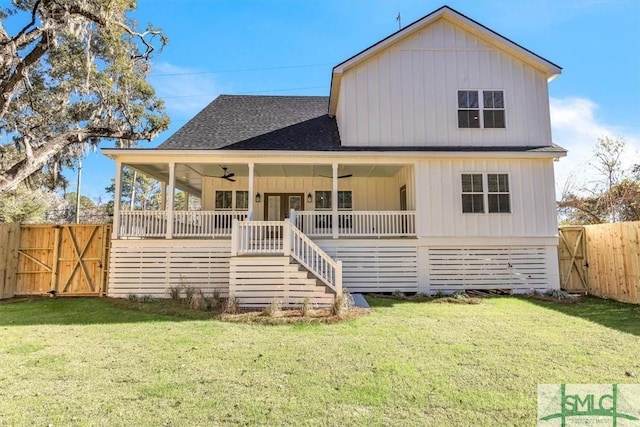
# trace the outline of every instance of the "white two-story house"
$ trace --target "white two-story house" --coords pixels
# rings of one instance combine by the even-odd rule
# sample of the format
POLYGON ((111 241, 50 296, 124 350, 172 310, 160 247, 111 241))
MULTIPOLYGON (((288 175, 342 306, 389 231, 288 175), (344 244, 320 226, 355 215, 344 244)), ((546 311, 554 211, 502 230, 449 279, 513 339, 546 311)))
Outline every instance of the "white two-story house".
POLYGON ((340 292, 434 292, 473 289, 508 289, 516 292, 558 288, 557 235, 553 162, 567 152, 552 142, 549 111, 548 82, 562 72, 560 67, 450 8, 444 6, 333 67, 329 96, 220 96, 156 149, 115 149, 103 150, 117 164, 116 194, 120 194, 122 168, 126 165, 161 181, 167 187, 161 211, 129 211, 116 199, 110 264, 109 295, 124 296, 130 293, 164 295, 169 286, 187 285, 234 295, 244 305, 263 305, 276 298, 287 304, 298 304, 307 297, 318 303, 328 303, 340 292), (174 196, 180 190, 201 198, 201 210, 174 210, 174 196))

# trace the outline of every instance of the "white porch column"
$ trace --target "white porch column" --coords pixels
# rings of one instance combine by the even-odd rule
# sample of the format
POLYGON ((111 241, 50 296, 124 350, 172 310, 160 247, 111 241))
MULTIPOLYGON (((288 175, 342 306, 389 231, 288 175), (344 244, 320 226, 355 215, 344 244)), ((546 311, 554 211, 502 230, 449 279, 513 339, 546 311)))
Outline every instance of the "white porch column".
POLYGON ((417 195, 422 193, 420 185, 420 180, 422 169, 420 163, 417 162, 413 164, 414 182, 413 197, 415 217, 414 222, 416 237, 418 238, 422 237, 422 225, 423 215, 425 215, 426 209, 422 202, 422 198, 417 195))
POLYGON ((114 192, 114 202, 113 221, 112 238, 118 239, 120 235, 120 211, 121 207, 122 169, 122 165, 121 161, 117 160, 116 161, 115 189, 114 192))
POLYGON ((167 186, 166 182, 163 181, 159 184, 161 184, 161 193, 160 210, 166 210, 166 200, 167 200, 166 196, 167 186))
POLYGON ((175 192, 175 163, 170 161, 169 166, 169 179, 168 188, 169 196, 166 203, 166 218, 167 222, 166 233, 166 239, 172 239, 173 231, 174 206, 175 192))
POLYGON ((248 166, 249 171, 248 184, 248 198, 249 196, 248 205, 248 209, 247 216, 248 220, 253 220, 253 209, 255 200, 254 187, 254 163, 249 163, 248 166))
POLYGON ((338 230, 339 232, 338 223, 338 164, 333 162, 332 167, 332 226, 333 238, 336 239, 338 238, 338 230))

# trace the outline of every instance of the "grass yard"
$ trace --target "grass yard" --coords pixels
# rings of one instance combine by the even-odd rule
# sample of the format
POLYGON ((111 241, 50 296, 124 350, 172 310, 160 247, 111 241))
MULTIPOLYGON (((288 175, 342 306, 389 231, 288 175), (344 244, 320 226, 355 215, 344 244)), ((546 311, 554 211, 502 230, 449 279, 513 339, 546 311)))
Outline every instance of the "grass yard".
POLYGON ((485 426, 536 425, 536 390, 539 383, 638 383, 640 374, 640 307, 588 298, 577 304, 558 304, 507 297, 486 299, 480 304, 419 303, 370 298, 373 309, 371 315, 335 324, 259 325, 173 317, 122 308, 105 299, 50 299, 0 304, 0 425, 109 426, 312 425, 485 426))

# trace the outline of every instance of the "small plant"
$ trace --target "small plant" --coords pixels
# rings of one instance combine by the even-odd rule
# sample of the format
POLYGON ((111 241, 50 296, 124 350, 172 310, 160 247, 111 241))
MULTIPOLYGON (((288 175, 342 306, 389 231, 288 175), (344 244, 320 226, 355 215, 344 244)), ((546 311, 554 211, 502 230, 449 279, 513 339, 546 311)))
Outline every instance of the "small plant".
POLYGON ((309 297, 306 297, 303 302, 302 305, 301 309, 301 313, 303 317, 308 317, 310 313, 311 307, 311 302, 309 297))
POLYGON ((342 313, 345 307, 345 303, 347 300, 346 292, 339 296, 336 296, 333 302, 330 307, 330 309, 331 315, 336 316, 340 316, 342 313))
POLYGON ((179 301, 180 299, 182 288, 181 286, 170 286, 167 291, 170 298, 175 301, 179 301))
POLYGON ((221 297, 221 290, 218 288, 214 288, 213 291, 212 298, 216 300, 220 301, 221 297))
POLYGON ((569 299, 572 297, 568 293, 559 289, 550 289, 545 292, 545 296, 557 299, 559 300, 564 299, 569 299))
POLYGON ((464 291, 457 291, 451 296, 453 299, 460 300, 465 300, 469 299, 469 295, 464 291))
POLYGON ((139 299, 137 295, 135 294, 128 294, 128 300, 132 302, 138 302, 139 299))
POLYGON ((421 299, 428 298, 429 298, 429 295, 423 292, 419 292, 415 294, 415 298, 421 299))
POLYGON ((190 309, 195 310, 200 310, 204 311, 208 307, 204 296, 201 289, 193 289, 193 292, 187 300, 187 304, 190 309))
POLYGON ((156 298, 150 295, 143 295, 137 300, 141 303, 152 303, 156 302, 156 298))
POLYGON ((191 300, 195 294, 196 294, 199 289, 196 288, 191 286, 184 286, 185 300, 187 304, 188 305, 189 305, 191 300))
POLYGON ((273 300, 270 304, 266 306, 261 314, 262 315, 268 317, 279 317, 282 313, 282 305, 281 301, 277 300, 273 300))
POLYGON ((239 310, 239 303, 240 303, 239 299, 232 295, 229 295, 229 296, 226 301, 224 309, 224 312, 228 314, 237 314, 239 310))
POLYGON ((404 295, 404 293, 403 292, 399 290, 395 290, 392 294, 393 296, 398 297, 403 297, 404 295))

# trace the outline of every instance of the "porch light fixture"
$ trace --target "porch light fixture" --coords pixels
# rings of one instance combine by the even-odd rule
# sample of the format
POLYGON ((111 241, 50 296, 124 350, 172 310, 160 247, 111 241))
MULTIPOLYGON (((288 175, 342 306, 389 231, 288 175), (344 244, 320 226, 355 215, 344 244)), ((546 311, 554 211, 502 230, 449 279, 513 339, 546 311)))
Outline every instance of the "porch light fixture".
POLYGON ((311 193, 310 192, 307 196, 307 203, 311 203, 313 200, 311 193))
POLYGON ((256 203, 260 203, 261 201, 261 197, 260 193, 256 193, 255 200, 256 203))

